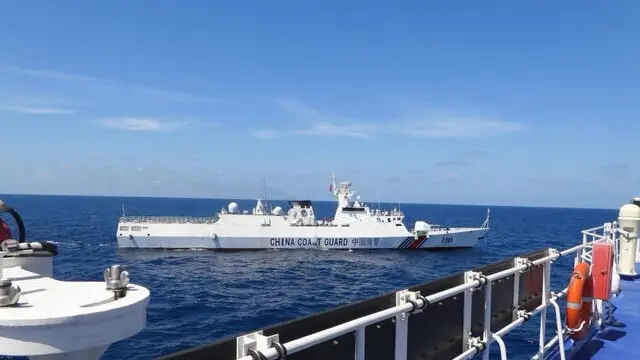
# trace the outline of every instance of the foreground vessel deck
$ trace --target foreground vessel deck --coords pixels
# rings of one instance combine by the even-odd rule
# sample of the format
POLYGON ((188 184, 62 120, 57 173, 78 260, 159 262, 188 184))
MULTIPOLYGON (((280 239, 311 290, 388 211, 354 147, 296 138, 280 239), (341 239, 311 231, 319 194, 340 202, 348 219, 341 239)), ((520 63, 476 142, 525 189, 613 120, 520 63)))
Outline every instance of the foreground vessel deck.
MULTIPOLYGON (((616 298, 614 316, 621 326, 611 326, 605 329, 600 333, 595 335, 588 343, 586 343, 578 353, 571 358, 575 360, 615 360, 640 359, 640 279, 628 278, 621 281, 621 294, 616 298)), ((640 271, 640 266, 636 265, 636 271, 640 271)))
POLYGON ((18 212, 0 200, 0 213, 9 213, 15 220, 18 230, 17 239, 13 239, 12 233, 2 218, 0 220, 0 246, 0 356, 27 357, 31 360, 99 360, 111 344, 133 336, 141 331, 146 323, 146 314, 150 293, 148 289, 129 282, 129 273, 116 263, 95 275, 102 275, 105 281, 67 281, 55 279, 53 275, 53 259, 58 253, 57 244, 47 241, 27 242, 24 222, 18 212))

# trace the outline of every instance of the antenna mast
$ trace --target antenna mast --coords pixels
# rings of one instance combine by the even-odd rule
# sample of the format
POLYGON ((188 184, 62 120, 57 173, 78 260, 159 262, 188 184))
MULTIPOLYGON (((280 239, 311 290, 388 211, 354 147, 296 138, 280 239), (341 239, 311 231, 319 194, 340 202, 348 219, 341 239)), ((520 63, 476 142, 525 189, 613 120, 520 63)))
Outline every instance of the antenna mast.
POLYGON ((263 196, 262 196, 264 200, 265 204, 265 209, 268 209, 270 214, 272 212, 271 205, 270 201, 268 199, 266 183, 266 178, 263 178, 263 184, 262 188, 263 196))

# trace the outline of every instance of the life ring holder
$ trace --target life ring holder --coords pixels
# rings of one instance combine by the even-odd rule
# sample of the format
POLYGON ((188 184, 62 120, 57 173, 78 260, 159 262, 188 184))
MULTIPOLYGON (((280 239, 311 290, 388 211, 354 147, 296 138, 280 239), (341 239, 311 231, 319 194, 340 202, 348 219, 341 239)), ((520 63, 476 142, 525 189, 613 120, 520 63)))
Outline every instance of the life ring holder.
POLYGON ((300 212, 300 214, 302 217, 306 217, 307 215, 307 213, 306 209, 302 209, 300 212))
POLYGON ((575 266, 571 276, 567 292, 566 305, 566 312, 565 316, 570 338, 576 341, 584 339, 588 332, 592 315, 593 282, 590 272, 590 265, 585 262, 580 262, 575 266))

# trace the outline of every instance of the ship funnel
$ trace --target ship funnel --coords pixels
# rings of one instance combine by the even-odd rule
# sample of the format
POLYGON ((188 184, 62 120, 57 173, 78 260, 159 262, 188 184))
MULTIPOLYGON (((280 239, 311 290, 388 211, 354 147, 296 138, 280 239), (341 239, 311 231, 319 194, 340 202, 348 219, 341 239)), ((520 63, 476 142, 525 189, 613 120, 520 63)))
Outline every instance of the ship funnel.
POLYGON ((634 197, 629 204, 623 205, 620 209, 618 219, 619 227, 627 234, 622 234, 619 239, 619 250, 618 273, 622 276, 633 277, 637 276, 636 267, 636 256, 638 237, 640 230, 640 197, 634 197))

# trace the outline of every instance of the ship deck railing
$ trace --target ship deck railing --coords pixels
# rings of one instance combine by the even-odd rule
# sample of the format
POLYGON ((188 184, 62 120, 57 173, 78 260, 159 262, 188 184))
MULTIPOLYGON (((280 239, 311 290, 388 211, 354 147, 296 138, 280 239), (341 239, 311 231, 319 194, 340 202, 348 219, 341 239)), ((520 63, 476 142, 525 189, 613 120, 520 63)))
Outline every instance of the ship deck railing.
MULTIPOLYGON (((565 342, 571 332, 579 329, 568 329, 563 321, 559 301, 566 296, 567 288, 554 293, 551 288, 551 276, 552 264, 562 257, 571 256, 574 266, 581 261, 590 263, 593 244, 600 242, 613 242, 615 265, 618 255, 618 241, 620 234, 629 236, 614 222, 599 227, 582 231, 582 244, 560 251, 548 248, 438 280, 341 307, 246 334, 226 338, 212 344, 186 350, 165 356, 160 359, 200 359, 211 358, 232 360, 279 359, 346 359, 365 360, 367 354, 376 359, 389 358, 400 360, 421 358, 438 360, 445 359, 463 360, 482 354, 482 360, 489 359, 490 344, 497 343, 501 360, 507 360, 508 351, 504 336, 538 315, 540 321, 537 352, 532 354, 532 359, 541 359, 555 351, 558 359, 565 360, 565 342), (553 310, 555 317, 550 319, 554 326, 550 331, 556 335, 547 339, 547 309, 553 310), (443 287, 456 282, 457 286, 443 287)), ((612 306, 608 302, 596 299, 593 303, 594 309, 602 309, 594 321, 596 325, 601 327, 612 318, 612 306)))
POLYGON ((202 217, 182 216, 124 216, 119 218, 119 223, 131 223, 154 224, 188 224, 186 223, 195 224, 212 224, 219 220, 217 216, 202 217))

